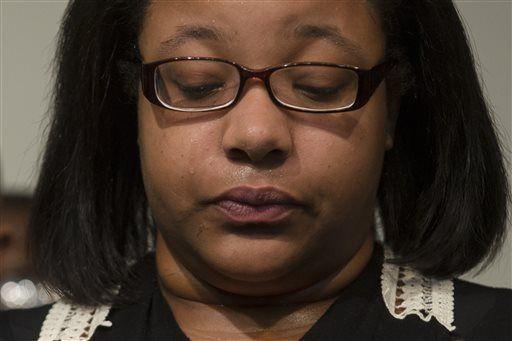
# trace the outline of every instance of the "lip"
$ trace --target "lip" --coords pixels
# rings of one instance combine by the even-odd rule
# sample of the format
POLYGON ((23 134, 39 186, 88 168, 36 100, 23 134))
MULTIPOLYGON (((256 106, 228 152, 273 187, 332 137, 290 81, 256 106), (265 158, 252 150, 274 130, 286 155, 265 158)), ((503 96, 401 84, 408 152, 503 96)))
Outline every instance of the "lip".
POLYGON ((303 203, 295 198, 290 194, 273 187, 262 187, 256 188, 245 186, 230 189, 215 198, 210 202, 228 218, 233 222, 242 223, 275 223, 286 219, 294 210, 305 206, 303 203))

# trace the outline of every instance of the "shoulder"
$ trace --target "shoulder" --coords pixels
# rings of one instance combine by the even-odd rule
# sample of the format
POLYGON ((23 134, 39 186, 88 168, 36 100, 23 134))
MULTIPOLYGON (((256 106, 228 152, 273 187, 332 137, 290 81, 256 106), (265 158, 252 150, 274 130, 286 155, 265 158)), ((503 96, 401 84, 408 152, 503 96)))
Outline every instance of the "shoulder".
POLYGON ((19 309, 4 311, 0 311, 0 341, 23 340, 37 340, 41 327, 46 316, 52 305, 48 304, 40 307, 28 309, 19 309))
MULTIPOLYGON (((384 261, 382 273, 382 295, 387 309, 395 319, 405 320, 408 315, 415 315, 425 322, 429 322, 433 318, 444 327, 451 339, 456 340, 475 341, 488 340, 499 341, 512 340, 512 290, 485 286, 454 278, 440 279, 424 276, 413 268, 405 266, 399 266, 384 261)), ((418 321, 414 317, 408 321, 418 321)))
POLYGON ((43 306, 38 308, 22 310, 13 310, 0 312, 0 341, 36 340, 40 339, 45 340, 89 340, 99 326, 104 326, 109 327, 113 324, 105 319, 109 313, 111 306, 107 305, 101 306, 88 306, 78 305, 63 299, 60 299, 52 304, 43 306))
POLYGON ((455 321, 458 330, 458 334, 464 337, 466 341, 475 340, 512 340, 512 289, 494 288, 473 283, 458 279, 454 279, 455 321))
POLYGON ((135 264, 131 279, 133 287, 122 288, 118 295, 119 300, 111 304, 103 305, 83 306, 61 298, 52 304, 30 309, 19 309, 4 311, 0 311, 0 341, 36 340, 41 337, 48 340, 62 339, 67 340, 90 339, 98 327, 109 327, 113 324, 106 319, 108 315, 116 321, 116 325, 125 325, 127 330, 134 326, 130 322, 137 316, 142 314, 147 307, 147 301, 157 286, 156 275, 156 268, 154 262, 154 253, 148 255, 135 264), (115 314, 110 314, 111 308, 115 314), (81 326, 77 330, 76 326, 81 326))

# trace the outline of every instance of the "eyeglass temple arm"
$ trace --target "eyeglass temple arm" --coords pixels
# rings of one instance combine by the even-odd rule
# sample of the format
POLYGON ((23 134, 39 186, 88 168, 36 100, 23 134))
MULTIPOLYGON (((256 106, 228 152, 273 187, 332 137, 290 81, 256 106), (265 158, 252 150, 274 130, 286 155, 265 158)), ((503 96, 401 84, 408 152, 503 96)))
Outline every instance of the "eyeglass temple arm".
POLYGON ((357 109, 365 105, 373 94, 382 81, 386 75, 395 65, 395 61, 387 61, 375 66, 371 70, 359 71, 358 97, 355 103, 354 102, 353 110, 357 109))
POLYGON ((153 104, 160 106, 162 106, 160 102, 157 97, 155 89, 154 80, 149 76, 155 74, 155 70, 157 66, 153 64, 141 64, 141 84, 143 93, 144 93, 149 101, 153 104))

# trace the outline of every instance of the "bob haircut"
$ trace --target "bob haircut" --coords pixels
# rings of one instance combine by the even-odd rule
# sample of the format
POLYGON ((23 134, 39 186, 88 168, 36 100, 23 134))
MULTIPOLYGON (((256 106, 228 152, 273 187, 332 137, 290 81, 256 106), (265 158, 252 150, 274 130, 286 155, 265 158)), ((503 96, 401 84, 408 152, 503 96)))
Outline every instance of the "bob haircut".
MULTIPOLYGON (((142 21, 148 2, 140 0, 73 0, 68 4, 61 27, 55 61, 56 75, 51 120, 29 228, 29 250, 40 277, 52 290, 77 303, 90 305, 110 303, 123 298, 115 297, 115 290, 121 283, 136 284, 129 266, 145 255, 155 236, 142 181, 137 141, 137 105, 140 59, 136 46, 142 21)), ((394 263, 413 266, 427 276, 444 278, 461 274, 480 264, 482 269, 493 260, 503 241, 507 218, 508 186, 501 146, 475 70, 474 60, 461 20, 451 0, 369 0, 382 18, 387 57, 398 60, 398 65, 386 79, 390 93, 390 107, 397 118, 394 147, 386 153, 378 194, 387 243, 395 253, 394 263)))

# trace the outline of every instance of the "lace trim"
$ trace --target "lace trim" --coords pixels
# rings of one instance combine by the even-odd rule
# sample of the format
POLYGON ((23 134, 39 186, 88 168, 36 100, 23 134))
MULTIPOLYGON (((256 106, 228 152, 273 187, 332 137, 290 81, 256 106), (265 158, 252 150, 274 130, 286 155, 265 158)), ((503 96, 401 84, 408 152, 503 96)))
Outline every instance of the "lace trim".
MULTIPOLYGON (((409 267, 403 267, 388 263, 384 261, 382 270, 381 281, 382 294, 386 306, 391 315, 399 319, 403 319, 409 315, 416 315, 422 320, 427 322, 434 318, 449 331, 455 330, 454 321, 454 286, 452 280, 437 280, 425 277, 415 270, 409 267)), ((386 260, 393 257, 391 250, 386 247, 384 249, 386 260)))
POLYGON ((38 341, 62 341, 89 340, 98 326, 110 327, 113 323, 105 320, 110 310, 110 306, 89 307, 79 306, 67 303, 62 300, 55 302, 49 311, 43 323, 41 331, 39 335, 38 341))

